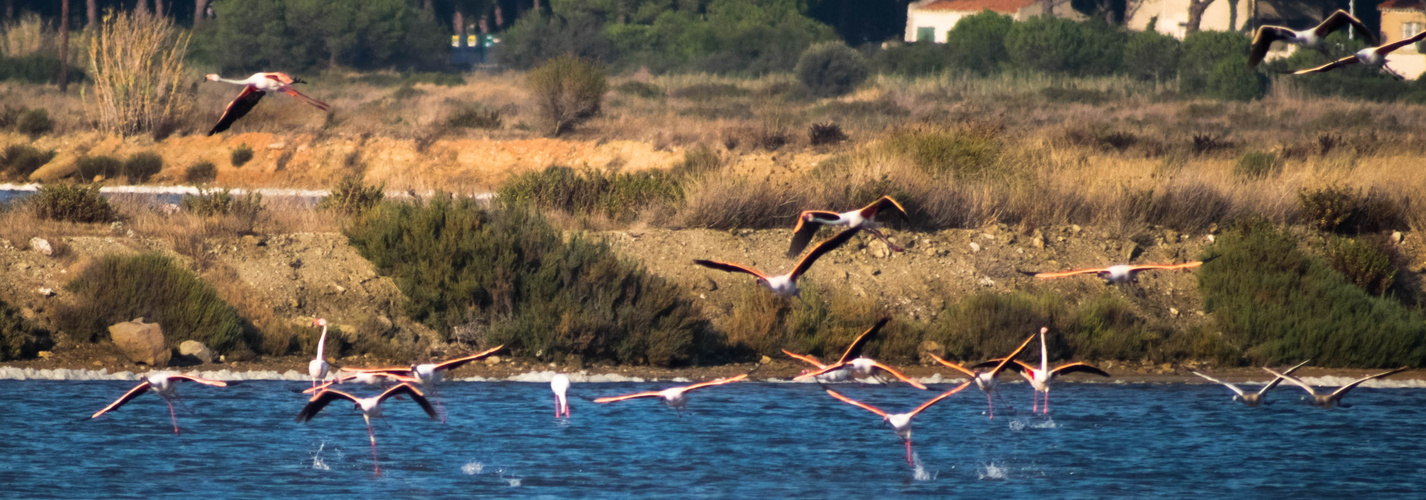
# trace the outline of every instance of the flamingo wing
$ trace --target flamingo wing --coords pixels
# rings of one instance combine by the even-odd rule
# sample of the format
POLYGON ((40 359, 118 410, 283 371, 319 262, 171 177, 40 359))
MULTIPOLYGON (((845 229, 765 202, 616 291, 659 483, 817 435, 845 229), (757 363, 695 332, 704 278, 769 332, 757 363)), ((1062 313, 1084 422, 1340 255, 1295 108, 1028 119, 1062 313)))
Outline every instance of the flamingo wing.
POLYGON ((871 327, 856 338, 847 348, 837 363, 845 363, 861 356, 862 349, 871 338, 890 321, 891 317, 884 317, 871 327))
POLYGON ((1252 41, 1249 59, 1249 67, 1255 67, 1260 64, 1269 50, 1273 42, 1283 39, 1288 39, 1294 37, 1294 32, 1286 28, 1278 26, 1269 26, 1265 25, 1258 29, 1252 41))
POLYGON ((832 389, 825 389, 826 392, 835 398, 844 402, 867 410, 877 414, 884 418, 888 416, 886 412, 870 405, 856 401, 840 394, 832 389))
POLYGON ((330 107, 328 104, 316 99, 310 97, 290 86, 281 87, 283 92, 296 98, 300 101, 313 106, 324 111, 329 111, 330 107))
POLYGON ((255 107, 265 94, 265 92, 258 90, 253 86, 249 85, 244 87, 240 93, 226 108, 219 120, 209 132, 208 136, 228 130, 234 122, 244 116, 255 107))
POLYGON ((1316 35, 1323 38, 1327 37, 1331 33, 1346 27, 1352 27, 1365 38, 1368 46, 1377 45, 1376 36, 1366 25, 1346 11, 1339 9, 1326 19, 1313 30, 1316 35))
MULTIPOLYGON (((1233 384, 1220 380, 1196 371, 1189 371, 1192 373, 1200 377, 1215 383, 1217 383, 1225 386, 1240 396, 1244 396, 1245 392, 1237 386, 1233 384)), ((1281 378, 1274 380, 1273 384, 1276 384, 1281 378)))
POLYGON ((859 210, 860 215, 864 218, 869 219, 877 215, 880 211, 887 210, 895 210, 904 218, 908 217, 906 211, 896 200, 889 196, 884 196, 876 201, 859 210))
POLYGON ((1408 366, 1396 369, 1361 378, 1343 386, 1334 391, 1332 395, 1336 397, 1341 397, 1360 384, 1370 380, 1386 377, 1406 370, 1408 369, 1408 366))
POLYGON ((895 369, 876 361, 872 361, 872 366, 878 369, 886 372, 898 379, 921 390, 926 390, 927 388, 922 384, 908 377, 895 369))
POLYGON ((1279 378, 1302 388, 1310 395, 1315 397, 1316 393, 1312 386, 1308 385, 1303 381, 1293 376, 1280 373, 1264 366, 1263 369, 1271 374, 1275 375, 1279 378))
POLYGON ((909 414, 913 416, 930 407, 944 399, 964 390, 972 384, 973 380, 964 383, 937 396, 923 403, 909 414))
POLYGON ((815 371, 803 374, 793 378, 793 380, 801 380, 816 377, 835 370, 844 368, 847 363, 835 363, 831 365, 826 365, 815 371))
POLYGON ((145 380, 127 392, 122 396, 107 406, 92 415, 90 418, 96 418, 107 412, 115 410, 150 389, 151 385, 145 380))
POLYGON ((831 238, 820 243, 816 246, 805 256, 799 261, 790 274, 790 278, 794 281, 811 267, 815 261, 823 255, 843 245, 851 239, 859 230, 858 227, 844 230, 831 238))
POLYGON ((412 401, 417 403, 426 412, 430 418, 434 419, 438 417, 437 411, 427 399, 421 391, 414 386, 408 383, 402 383, 383 392, 379 398, 380 401, 385 401, 386 399, 400 395, 405 395, 410 397, 412 401))
POLYGON ((783 348, 782 352, 791 357, 802 361, 812 365, 820 369, 824 368, 828 365, 823 364, 816 357, 809 355, 801 355, 790 352, 783 348))
POLYGON ((1019 271, 1023 274, 1029 275, 1039 279, 1049 279, 1065 277, 1083 274, 1097 274, 1110 272, 1108 268, 1095 268, 1091 269, 1085 269, 1056 272, 1041 272, 1019 271))
POLYGON ((1148 264, 1133 266, 1130 269, 1131 272, 1136 272, 1146 270, 1172 270, 1193 268, 1201 266, 1206 261, 1194 261, 1180 264, 1148 264))
POLYGON ((1035 337, 1033 333, 1018 347, 1009 355, 1002 359, 998 365, 991 371, 992 376, 998 376, 1001 371, 1008 365, 1010 365, 1012 360, 1022 352, 1035 337))
POLYGON ((794 229, 793 236, 789 249, 786 255, 789 259, 795 257, 803 251, 823 224, 810 222, 809 219, 814 219, 828 223, 834 222, 839 218, 839 214, 828 211, 810 211, 804 211, 799 215, 797 224, 794 229))
POLYGON ((1350 55, 1332 62, 1313 68, 1299 70, 1293 73, 1296 75, 1322 72, 1326 72, 1341 66, 1360 63, 1360 62, 1355 55, 1350 55))
POLYGON ((662 397, 662 391, 647 391, 643 392, 618 396, 597 398, 592 401, 595 403, 609 403, 626 400, 639 398, 658 397, 662 397))
POLYGON ((1411 37, 1395 42, 1379 46, 1376 51, 1384 56, 1402 47, 1413 44, 1426 39, 1426 30, 1411 37))
POLYGON ((1003 363, 1007 358, 996 358, 971 366, 977 369, 1001 366, 1003 364, 1005 368, 1011 371, 1019 373, 1032 373, 1036 371, 1036 368, 1024 362, 1017 360, 1013 360, 1009 363, 1003 363))
POLYGON ((750 274, 766 282, 769 277, 755 269, 741 265, 707 260, 694 260, 695 264, 717 270, 728 272, 743 273, 750 274))
MULTIPOLYGON (((1263 394, 1276 387, 1283 379, 1279 377, 1274 379, 1264 386, 1258 393, 1263 394)), ((1312 360, 1308 360, 1300 363, 1283 371, 1284 374, 1291 375, 1298 369, 1310 362, 1312 360)))
POLYGON ((325 407, 332 402, 341 399, 346 399, 355 402, 360 401, 356 397, 344 392, 335 390, 323 390, 314 395, 302 409, 297 416, 295 420, 298 422, 305 422, 310 420, 325 407))
POLYGON ((474 361, 487 357, 503 348, 503 344, 491 349, 472 355, 442 362, 436 365, 434 369, 438 371, 443 370, 449 370, 454 369, 474 361))
POLYGON ((176 381, 184 381, 193 382, 206 385, 218 387, 227 387, 229 384, 225 382, 216 380, 206 379, 187 375, 178 374, 174 375, 170 375, 169 378, 176 381))
POLYGON ((960 365, 946 360, 939 357, 934 354, 928 353, 928 355, 941 364, 945 366, 957 370, 973 379, 978 376, 975 372, 960 365))
POLYGON ((1087 373, 1107 377, 1111 377, 1108 373, 1087 363, 1081 362, 1074 362, 1057 367, 1051 370, 1051 376, 1059 376, 1074 373, 1087 373))
POLYGON ((690 385, 683 388, 685 392, 707 387, 736 382, 746 379, 749 375, 745 373, 739 375, 690 385))

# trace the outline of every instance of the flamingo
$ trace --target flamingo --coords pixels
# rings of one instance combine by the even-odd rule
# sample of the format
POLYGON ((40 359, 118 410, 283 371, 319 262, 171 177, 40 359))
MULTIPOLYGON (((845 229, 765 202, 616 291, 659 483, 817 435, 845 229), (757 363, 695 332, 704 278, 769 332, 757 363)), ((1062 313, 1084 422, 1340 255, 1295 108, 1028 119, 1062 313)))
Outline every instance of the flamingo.
POLYGON ((843 226, 864 229, 883 241, 894 251, 901 252, 905 250, 894 244, 879 231, 881 225, 873 220, 880 210, 893 210, 899 213, 903 218, 907 217, 906 211, 899 203, 889 196, 884 196, 876 201, 860 209, 842 213, 811 210, 803 211, 799 216, 787 257, 792 258, 801 253, 821 226, 843 226))
POLYGON ((828 394, 841 401, 867 410, 881 416, 904 442, 906 449, 906 457, 908 464, 914 464, 912 459, 911 430, 911 419, 915 416, 938 402, 967 388, 972 382, 968 381, 925 402, 910 412, 895 414, 888 413, 873 406, 850 399, 829 388, 824 388, 828 394))
MULTIPOLYGON (((469 363, 489 356, 503 348, 503 344, 479 353, 463 357, 448 360, 438 363, 413 364, 408 368, 394 368, 360 369, 354 371, 379 372, 416 378, 418 383, 424 387, 429 387, 438 407, 441 406, 439 394, 436 385, 442 378, 446 371, 455 369, 469 363)), ((441 420, 445 422, 443 410, 441 420)))
POLYGON ((821 381, 839 381, 855 375, 879 378, 880 372, 888 373, 897 379, 922 390, 927 389, 924 385, 906 376, 895 369, 869 358, 860 356, 860 352, 865 343, 891 319, 883 318, 853 341, 838 362, 826 366, 812 356, 796 354, 783 350, 785 354, 818 367, 815 371, 805 371, 793 380, 812 378, 821 381))
POLYGON ((1263 369, 1272 374, 1304 389, 1314 399, 1309 403, 1317 407, 1328 409, 1339 406, 1345 408, 1350 408, 1350 406, 1340 401, 1347 393, 1360 384, 1370 380, 1386 377, 1408 369, 1408 366, 1372 375, 1358 379, 1342 386, 1329 394, 1318 394, 1313 387, 1301 380, 1291 375, 1280 373, 1265 367, 1263 369))
POLYGON ((1172 270, 1197 268, 1212 258, 1200 261, 1196 261, 1179 264, 1114 265, 1109 267, 1085 269, 1057 272, 1041 272, 1019 271, 1023 274, 1029 275, 1039 279, 1050 279, 1085 274, 1096 274, 1110 283, 1133 281, 1137 273, 1146 270, 1172 270))
MULTIPOLYGON (((1282 377, 1277 377, 1263 386, 1258 392, 1254 393, 1247 392, 1237 386, 1237 385, 1220 380, 1199 372, 1190 370, 1190 372, 1209 381, 1223 385, 1227 387, 1234 392, 1233 401, 1239 401, 1249 407, 1257 407, 1261 405, 1271 405, 1265 398, 1265 394, 1277 386, 1280 382, 1284 380, 1282 377)), ((1309 362, 1309 359, 1282 372, 1289 375, 1309 362)))
POLYGON ((570 385, 570 379, 564 374, 555 374, 551 380, 551 387, 555 400, 555 415, 558 419, 562 412, 567 419, 569 416, 569 407, 566 393, 570 385))
POLYGON ((351 401, 355 404, 355 408, 361 411, 367 426, 372 449, 376 472, 380 474, 376 443, 371 422, 371 417, 380 417, 382 413, 381 405, 386 399, 403 395, 408 396, 416 403, 434 420, 437 416, 437 412, 419 389, 408 383, 402 383, 376 396, 365 398, 359 398, 347 393, 335 390, 322 390, 312 397, 295 418, 298 423, 310 421, 324 408, 330 403, 339 399, 346 399, 351 401))
POLYGON ((1346 11, 1339 9, 1315 27, 1299 31, 1280 26, 1264 25, 1258 29, 1252 41, 1249 62, 1250 67, 1257 67, 1265 56, 1273 42, 1280 41, 1319 51, 1326 55, 1324 46, 1325 38, 1331 33, 1339 29, 1353 27, 1366 38, 1369 44, 1376 45, 1375 36, 1366 25, 1346 11))
POLYGON ((328 321, 324 318, 314 319, 313 326, 321 326, 322 330, 314 359, 309 362, 309 373, 313 380, 313 387, 315 388, 321 380, 325 379, 328 374, 329 366, 325 360, 323 355, 328 326, 328 321))
MULTIPOLYGON (((1052 370, 1048 368, 1048 361, 1047 348, 1044 336, 1048 329, 1042 327, 1039 334, 1041 343, 1041 361, 1039 370, 1015 359, 1012 365, 1005 365, 1018 372, 1031 384, 1035 391, 1035 399, 1031 412, 1038 411, 1039 394, 1043 392, 1045 403, 1042 413, 1048 413, 1048 395, 1051 381, 1058 376, 1079 372, 1093 374, 1106 377, 1110 376, 1107 372, 1083 362, 1074 362, 1059 366, 1052 370)), ((982 363, 975 366, 980 367, 988 366, 988 363, 982 363)), ((1003 363, 1003 359, 993 361, 1003 363)))
POLYGON ((178 398, 176 391, 176 383, 185 381, 218 387, 226 387, 229 383, 167 372, 159 372, 145 377, 141 382, 118 399, 92 415, 87 419, 94 419, 108 412, 115 410, 147 391, 152 390, 157 394, 165 399, 169 409, 175 434, 180 434, 180 430, 176 422, 176 415, 173 405, 173 400, 178 398))
POLYGON ((398 374, 378 371, 359 371, 348 374, 335 377, 332 380, 303 391, 303 393, 314 393, 338 384, 354 381, 372 385, 384 382, 411 383, 419 383, 419 379, 398 374))
POLYGON ((749 374, 745 374, 684 386, 672 387, 657 391, 649 391, 618 396, 598 398, 592 401, 596 403, 609 403, 639 398, 651 398, 655 397, 662 398, 665 404, 679 412, 680 418, 686 407, 687 401, 686 394, 694 390, 741 381, 747 378, 749 374))
POLYGON ((955 363, 945 360, 934 354, 928 353, 933 359, 943 365, 959 371, 966 375, 976 383, 977 387, 985 393, 987 397, 989 419, 993 419, 993 404, 990 393, 994 391, 998 396, 998 376, 1004 370, 1011 360, 1020 354, 1036 336, 1032 334, 1018 347, 1009 355, 1002 359, 992 370, 985 372, 973 371, 955 363))
POLYGON ((324 111, 330 111, 330 105, 307 96, 296 90, 292 85, 307 82, 279 72, 260 72, 242 80, 233 80, 221 78, 219 74, 207 74, 205 80, 243 85, 243 89, 239 94, 226 108, 219 120, 209 132, 208 136, 227 130, 234 122, 247 114, 261 99, 269 91, 279 91, 290 95, 301 101, 324 111))
POLYGON ((1353 64, 1361 64, 1379 68, 1400 81, 1405 78, 1386 66, 1386 55, 1402 47, 1426 40, 1426 30, 1411 37, 1396 42, 1374 47, 1367 47, 1353 54, 1318 67, 1296 71, 1296 75, 1329 71, 1342 66, 1353 64))
POLYGON ((799 277, 807 271, 819 257, 845 244, 860 228, 854 228, 845 230, 829 239, 820 243, 798 262, 792 271, 786 274, 775 276, 770 276, 750 267, 734 264, 705 260, 694 260, 695 264, 713 269, 729 272, 738 272, 750 274, 756 277, 758 282, 766 286, 779 296, 788 297, 799 295, 799 290, 796 284, 799 277))

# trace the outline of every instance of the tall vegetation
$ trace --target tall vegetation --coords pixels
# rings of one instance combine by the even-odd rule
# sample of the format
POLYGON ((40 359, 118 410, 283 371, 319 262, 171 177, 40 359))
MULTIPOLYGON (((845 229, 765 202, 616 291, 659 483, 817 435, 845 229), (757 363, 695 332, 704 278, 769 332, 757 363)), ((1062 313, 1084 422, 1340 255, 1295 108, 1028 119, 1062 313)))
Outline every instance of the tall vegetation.
POLYGON ((34 357, 40 350, 48 348, 52 343, 48 332, 40 328, 24 317, 20 310, 3 301, 0 301, 0 361, 7 361, 25 359, 34 357))
POLYGON ((90 39, 88 47, 90 75, 93 80, 90 108, 99 127, 108 132, 124 135, 156 130, 169 125, 188 105, 185 81, 187 77, 186 58, 190 35, 177 29, 171 19, 149 17, 137 18, 126 12, 108 14, 90 39))
POLYGON ((794 70, 802 84, 808 88, 815 95, 824 97, 839 96, 849 93, 866 80, 869 71, 864 56, 841 42, 826 42, 811 46, 803 53, 794 70))
POLYGON ((212 5, 217 19, 211 28, 203 31, 199 44, 204 58, 226 71, 255 70, 279 67, 294 71, 319 67, 351 66, 361 68, 425 68, 441 64, 445 58, 449 31, 428 12, 405 0, 216 0, 212 5))
POLYGON ((530 72, 526 78, 539 110, 541 117, 546 123, 551 136, 567 131, 575 125, 592 117, 600 112, 604 93, 608 90, 607 78, 602 67, 592 62, 568 55, 563 55, 550 60, 530 72))

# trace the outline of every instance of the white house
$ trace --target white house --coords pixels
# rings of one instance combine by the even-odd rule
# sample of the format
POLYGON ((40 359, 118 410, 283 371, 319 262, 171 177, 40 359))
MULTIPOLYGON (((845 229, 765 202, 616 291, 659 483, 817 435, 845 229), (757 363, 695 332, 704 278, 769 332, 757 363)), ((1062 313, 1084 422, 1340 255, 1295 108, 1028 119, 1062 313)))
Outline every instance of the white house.
MULTIPOLYGON (((945 43, 947 34, 961 18, 988 10, 1011 17, 1016 21, 1022 21, 1044 12, 1044 3, 1040 0, 919 0, 908 5, 907 27, 904 38, 905 42, 932 41, 936 43, 945 43)), ((1086 17, 1074 10, 1068 0, 1054 0, 1053 13, 1058 16, 1081 21, 1086 17)))
MULTIPOLYGON (((1154 28, 1157 32, 1183 39, 1186 35, 1186 30, 1190 0, 1128 0, 1126 7, 1125 24, 1130 30, 1139 31, 1147 30, 1150 20, 1157 18, 1154 28)), ((1236 31, 1243 30, 1251 17, 1252 0, 1214 0, 1203 13, 1199 28, 1204 31, 1236 31)))

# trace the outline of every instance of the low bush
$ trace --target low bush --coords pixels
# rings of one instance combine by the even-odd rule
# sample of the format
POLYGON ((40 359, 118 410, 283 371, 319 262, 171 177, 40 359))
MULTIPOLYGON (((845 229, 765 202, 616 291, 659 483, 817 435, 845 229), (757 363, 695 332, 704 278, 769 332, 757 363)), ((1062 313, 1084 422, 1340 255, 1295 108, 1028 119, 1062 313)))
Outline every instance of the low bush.
POLYGON ((1348 282, 1375 296, 1385 296, 1395 283, 1397 269, 1391 258, 1378 244, 1358 238, 1332 237, 1326 245, 1325 254, 1328 263, 1335 270, 1343 275, 1348 282))
POLYGON ((134 154, 124 161, 122 168, 122 173, 132 183, 141 183, 147 181, 162 170, 163 164, 162 157, 155 153, 147 151, 134 154))
POLYGON ((223 301, 212 287, 190 272, 176 265, 170 258, 157 254, 128 255, 109 255, 89 266, 64 287, 74 295, 74 303, 62 307, 56 316, 61 328, 77 338, 93 341, 102 338, 108 326, 141 317, 162 327, 166 343, 172 348, 187 340, 198 340, 219 354, 248 349, 242 320, 232 306, 223 301))
POLYGON ((847 136, 839 125, 835 123, 821 123, 819 124, 813 124, 809 129, 809 143, 814 146, 832 144, 836 144, 847 140, 847 136))
POLYGON ((603 96, 608 87, 604 69, 594 63, 572 56, 566 55, 551 59, 528 73, 525 79, 537 104, 541 118, 546 122, 550 135, 557 135, 598 114, 601 108, 603 96))
POLYGON ((659 170, 650 170, 631 173, 608 173, 597 170, 590 170, 580 173, 569 167, 551 166, 541 171, 534 171, 515 176, 501 185, 497 196, 503 202, 523 207, 532 206, 575 214, 598 214, 611 219, 627 221, 632 219, 641 211, 652 208, 671 209, 682 197, 682 188, 673 174, 659 170))
POLYGON ((378 185, 366 186, 360 174, 354 174, 344 177, 318 204, 318 209, 331 210, 336 210, 346 214, 357 214, 370 209, 383 200, 385 184, 384 182, 378 185))
POLYGON ((199 195, 185 195, 180 198, 180 208, 184 211, 202 217, 233 215, 255 218, 262 209, 262 197, 260 193, 252 191, 242 195, 233 195, 228 189, 201 191, 199 195))
POLYGON ((626 81, 614 87, 615 91, 621 94, 652 99, 664 96, 664 90, 655 84, 636 81, 626 81))
POLYGON ((1247 179, 1262 179, 1274 176, 1281 171, 1282 163, 1276 154, 1262 151, 1250 151, 1243 154, 1235 165, 1233 171, 1235 176, 1247 179))
MULTIPOLYGON (((935 322, 928 326, 925 338, 942 344, 948 357, 961 360, 983 360, 1005 355, 1042 327, 1054 328, 1065 314, 1060 297, 1049 293, 1032 294, 1025 292, 1002 293, 978 293, 962 298, 958 303, 948 303, 935 322)), ((1047 339, 1050 358, 1060 359, 1068 356, 1069 352, 1062 336, 1050 335, 1047 339)))
POLYGON ((108 155, 91 156, 85 155, 77 159, 75 166, 77 175, 83 180, 92 181, 98 178, 109 179, 115 178, 122 175, 124 164, 120 159, 108 155))
POLYGON ((1267 92, 1268 80, 1266 76, 1247 65, 1247 57, 1241 54, 1236 56, 1227 58, 1215 64, 1208 78, 1206 92, 1208 96, 1227 101, 1249 101, 1263 97, 1267 92))
POLYGON ((1048 73, 1067 73, 1073 75, 1103 75, 1115 72, 1123 62, 1123 49, 1127 35, 1121 30, 1092 21, 1083 23, 1052 16, 1038 16, 1012 24, 1004 39, 1004 44, 1008 54, 1015 65, 1030 70, 1048 73))
POLYGON ((730 83, 699 83, 670 90, 669 95, 672 97, 697 101, 705 101, 731 97, 745 97, 752 93, 748 90, 730 83))
POLYGON ((0 178, 7 178, 24 179, 54 158, 56 154, 54 150, 42 151, 26 144, 13 144, 5 148, 0 154, 0 178))
POLYGON ((825 42, 813 45, 803 52, 794 70, 800 82, 815 95, 821 97, 839 96, 849 93, 867 79, 869 70, 865 59, 860 53, 841 42, 825 42))
POLYGON ((1010 60, 1005 43, 1007 36, 1015 23, 1012 18, 987 9, 973 15, 962 17, 947 34, 945 45, 950 53, 950 58, 957 67, 983 74, 995 73, 1010 60))
MULTIPOLYGON (((7 57, 0 55, 0 81, 13 81, 34 84, 57 84, 59 80, 59 70, 60 62, 57 57, 45 54, 30 54, 21 56, 7 57)), ((86 77, 85 69, 71 64, 68 69, 67 78, 70 83, 82 83, 86 77)))
POLYGON ((1064 332, 1066 342, 1075 359, 1104 360, 1131 360, 1147 358, 1158 360, 1164 359, 1162 341, 1168 332, 1151 328, 1148 321, 1136 314, 1125 300, 1108 292, 1080 304, 1069 320, 1064 332))
POLYGON ((43 109, 28 109, 19 114, 16 120, 14 127, 17 132, 28 135, 32 138, 49 133, 53 130, 53 123, 49 117, 47 110, 43 109))
POLYGON ((66 222, 85 223, 93 223, 110 222, 116 219, 116 211, 100 193, 98 185, 75 185, 59 183, 50 183, 41 186, 36 194, 28 198, 27 202, 39 218, 66 222))
MULTIPOLYGON (((1243 57, 1248 53, 1249 38, 1242 33, 1234 32, 1204 30, 1186 36, 1182 44, 1178 70, 1180 81, 1180 88, 1183 92, 1191 94, 1208 94, 1212 88, 1210 82, 1216 69, 1223 62, 1243 57)), ((1246 68, 1245 60, 1242 67, 1246 68)))
POLYGON ((467 128, 499 130, 503 123, 502 112, 498 109, 488 108, 481 106, 465 106, 447 118, 447 126, 457 128, 467 128))
POLYGON ((885 140, 884 146, 891 153, 909 158, 922 171, 933 174, 952 174, 962 177, 974 177, 987 173, 999 160, 1003 147, 992 134, 970 129, 959 129, 945 130, 926 128, 909 128, 892 132, 885 140))
POLYGON ((187 167, 184 172, 184 181, 193 184, 200 184, 215 181, 217 173, 216 167, 212 162, 204 160, 200 160, 187 167))
MULTIPOLYGON (((762 355, 785 360, 782 350, 816 356, 827 362, 835 361, 854 339, 887 314, 874 300, 863 298, 843 289, 822 287, 811 281, 802 283, 798 300, 785 300, 767 292, 766 288, 749 281, 740 281, 735 286, 731 313, 720 326, 727 334, 728 347, 745 358, 754 359, 762 355)), ((914 358, 921 331, 903 320, 893 320, 865 346, 864 355, 889 362, 914 358)))
POLYGON ((1132 32, 1124 49, 1124 58, 1123 67, 1129 75, 1141 80, 1152 81, 1164 81, 1173 79, 1177 75, 1182 43, 1178 39, 1152 30, 1132 32))
POLYGON ((899 44, 873 52, 868 62, 869 66, 880 74, 892 74, 912 77, 939 73, 952 67, 952 58, 956 53, 946 44, 926 42, 899 44))
POLYGON ((0 361, 9 361, 27 359, 35 357, 39 351, 50 348, 53 344, 48 332, 38 327, 24 317, 21 311, 7 303, 0 301, 0 361))
POLYGON ((724 159, 715 149, 704 144, 699 144, 686 149, 684 153, 684 159, 670 169, 670 173, 679 178, 683 179, 696 178, 721 169, 724 164, 724 159))
POLYGON ((254 157, 254 152, 245 142, 235 147, 230 150, 230 162, 233 167, 241 167, 248 162, 254 157))
POLYGON ((1321 231, 1348 234, 1407 228, 1405 209, 1397 202, 1378 189, 1374 188, 1364 193, 1360 190, 1341 186, 1329 186, 1317 189, 1304 189, 1298 193, 1299 208, 1302 216, 1310 226, 1321 231))

